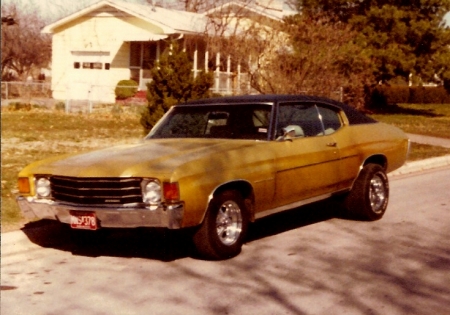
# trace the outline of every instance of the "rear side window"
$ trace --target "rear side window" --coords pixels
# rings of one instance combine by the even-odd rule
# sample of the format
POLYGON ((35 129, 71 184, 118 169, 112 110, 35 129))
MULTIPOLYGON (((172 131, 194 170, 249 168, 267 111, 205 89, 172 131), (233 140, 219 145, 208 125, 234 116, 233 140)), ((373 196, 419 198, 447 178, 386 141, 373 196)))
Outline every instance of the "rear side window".
POLYGON ((329 134, 333 133, 338 130, 341 126, 342 125, 340 116, 337 112, 331 109, 326 107, 318 106, 320 117, 322 121, 324 130, 324 134, 329 134))
POLYGON ((308 137, 317 136, 334 133, 338 129, 341 127, 341 121, 339 113, 327 107, 325 107, 311 103, 304 104, 294 103, 287 103, 285 104, 280 104, 278 111, 277 133, 277 137, 283 135, 286 129, 294 130, 295 137, 308 137))

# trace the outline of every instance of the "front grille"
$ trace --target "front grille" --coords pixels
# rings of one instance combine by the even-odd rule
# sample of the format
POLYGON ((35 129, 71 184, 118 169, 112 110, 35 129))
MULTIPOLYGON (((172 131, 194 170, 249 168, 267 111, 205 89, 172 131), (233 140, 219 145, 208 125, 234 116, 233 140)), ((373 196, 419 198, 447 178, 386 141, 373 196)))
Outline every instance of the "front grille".
POLYGON ((141 178, 82 178, 72 177, 52 176, 50 179, 51 184, 52 196, 54 200, 62 201, 80 204, 90 204, 117 205, 142 202, 141 183, 141 178))

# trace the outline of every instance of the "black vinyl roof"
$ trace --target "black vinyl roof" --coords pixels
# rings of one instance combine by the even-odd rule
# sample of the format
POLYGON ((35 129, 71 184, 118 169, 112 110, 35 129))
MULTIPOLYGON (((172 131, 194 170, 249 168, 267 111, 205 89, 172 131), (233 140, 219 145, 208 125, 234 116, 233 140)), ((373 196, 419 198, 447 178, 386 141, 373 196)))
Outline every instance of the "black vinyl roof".
POLYGON ((346 115, 351 125, 360 124, 376 123, 377 121, 369 117, 349 105, 328 98, 305 95, 287 95, 266 94, 262 95, 252 95, 230 96, 210 98, 189 101, 178 105, 182 106, 199 105, 230 104, 253 103, 272 103, 274 104, 282 102, 289 102, 296 101, 306 103, 318 103, 331 105, 340 108, 346 115))

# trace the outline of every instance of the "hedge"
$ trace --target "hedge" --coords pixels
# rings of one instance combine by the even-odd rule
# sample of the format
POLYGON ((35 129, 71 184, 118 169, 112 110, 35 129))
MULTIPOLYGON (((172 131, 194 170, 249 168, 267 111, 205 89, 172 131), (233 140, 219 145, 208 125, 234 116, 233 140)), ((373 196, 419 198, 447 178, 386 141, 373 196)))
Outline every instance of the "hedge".
POLYGON ((120 99, 118 100, 125 99, 131 97, 135 95, 137 91, 138 84, 136 81, 132 80, 123 80, 119 81, 115 89, 115 91, 116 99, 120 99))
POLYGON ((414 86, 416 87, 402 86, 376 86, 371 92, 371 102, 372 106, 405 103, 428 104, 450 104, 450 93, 442 86, 432 87, 414 86))

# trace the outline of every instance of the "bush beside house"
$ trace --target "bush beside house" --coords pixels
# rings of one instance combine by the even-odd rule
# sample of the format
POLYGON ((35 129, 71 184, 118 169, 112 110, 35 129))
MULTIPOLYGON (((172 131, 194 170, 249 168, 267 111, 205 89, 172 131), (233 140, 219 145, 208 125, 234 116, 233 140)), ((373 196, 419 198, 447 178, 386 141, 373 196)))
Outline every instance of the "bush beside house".
POLYGON ((132 97, 136 94, 138 86, 137 82, 133 80, 120 80, 117 85, 115 89, 115 91, 116 99, 121 100, 126 99, 130 97, 132 97))

